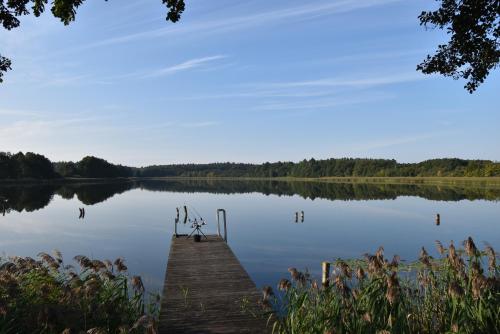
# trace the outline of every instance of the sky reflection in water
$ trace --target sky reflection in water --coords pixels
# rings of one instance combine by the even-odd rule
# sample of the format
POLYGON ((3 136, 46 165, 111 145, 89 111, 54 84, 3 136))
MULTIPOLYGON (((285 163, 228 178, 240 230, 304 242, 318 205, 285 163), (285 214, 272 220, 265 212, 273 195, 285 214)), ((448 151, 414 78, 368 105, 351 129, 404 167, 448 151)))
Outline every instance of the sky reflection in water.
MULTIPOLYGON (((225 208, 228 214, 228 237, 230 246, 258 286, 275 285, 281 277, 288 277, 287 268, 292 266, 319 274, 321 261, 344 257, 358 257, 367 252, 374 252, 378 246, 383 245, 387 255, 398 254, 404 259, 414 259, 423 245, 435 256, 434 244, 435 240, 460 242, 471 235, 479 246, 486 240, 495 248, 500 249, 499 219, 500 215, 500 191, 482 188, 456 188, 428 186, 325 184, 312 183, 219 181, 215 182, 148 181, 90 185, 86 184, 31 186, 0 185, 0 196, 8 200, 6 216, 0 216, 0 251, 2 255, 36 256, 38 252, 59 249, 69 263, 73 256, 80 254, 102 259, 124 257, 131 273, 141 275, 149 291, 161 291, 174 224, 175 208, 186 204, 200 213, 208 222, 204 232, 216 233, 215 214, 217 208, 225 208), (305 211, 305 222, 295 223, 295 211, 305 211), (86 206, 86 219, 78 219, 80 207, 86 206), (435 213, 441 213, 441 226, 435 226, 435 213)), ((181 232, 190 232, 188 226, 181 226, 181 232)))

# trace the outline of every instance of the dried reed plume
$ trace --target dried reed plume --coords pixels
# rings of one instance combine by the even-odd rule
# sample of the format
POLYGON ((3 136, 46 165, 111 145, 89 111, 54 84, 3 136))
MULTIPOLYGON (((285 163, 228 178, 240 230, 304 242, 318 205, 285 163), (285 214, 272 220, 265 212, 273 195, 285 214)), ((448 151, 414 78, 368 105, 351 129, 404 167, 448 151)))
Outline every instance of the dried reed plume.
POLYGON ((262 290, 262 304, 266 307, 271 307, 272 305, 270 301, 271 297, 274 296, 274 293, 271 287, 269 286, 264 286, 262 290))
POLYGON ((293 281, 280 282, 284 296, 275 296, 274 304, 283 316, 277 316, 274 325, 275 333, 428 333, 458 332, 463 333, 499 333, 500 320, 498 316, 500 301, 500 271, 497 265, 495 250, 488 244, 483 252, 477 248, 471 237, 463 242, 464 249, 457 250, 451 241, 447 251, 440 242, 436 240, 436 246, 441 257, 435 259, 428 254, 425 248, 421 249, 417 262, 401 263, 399 257, 395 256, 391 262, 384 258, 382 246, 378 249, 375 255, 365 254, 364 260, 337 260, 330 286, 317 289, 309 279, 305 285, 297 279, 300 275, 296 268, 289 268, 293 281), (486 274, 481 261, 488 256, 488 270, 486 274), (354 276, 350 268, 356 268, 354 276))
POLYGON ((281 291, 287 291, 291 286, 292 285, 290 281, 286 279, 281 279, 278 285, 278 289, 281 291))
POLYGON ((491 272, 489 273, 495 274, 496 270, 496 255, 494 249, 488 244, 486 244, 485 251, 485 252, 488 257, 488 270, 491 272))
POLYGON ((476 256, 478 255, 478 251, 472 238, 470 237, 468 237, 468 239, 464 241, 464 248, 466 252, 466 253, 469 257, 476 256))
POLYGON ((436 247, 440 255, 443 256, 445 254, 446 250, 443 246, 441 242, 438 240, 436 240, 435 243, 436 243, 436 247))
POLYGON ((74 258, 81 270, 77 271, 70 265, 63 266, 63 256, 57 249, 52 255, 44 252, 38 253, 39 261, 30 258, 12 257, 7 260, 0 258, 0 333, 94 333, 156 333, 156 323, 154 319, 159 313, 159 299, 153 299, 146 304, 144 284, 139 276, 128 277, 123 259, 115 261, 119 273, 112 273, 113 267, 110 261, 90 260, 87 256, 79 255, 74 258), (140 329, 133 324, 144 315, 152 320, 140 329), (135 294, 128 293, 131 286, 135 294))
POLYGON ((124 263, 124 260, 121 258, 117 258, 114 262, 114 264, 118 272, 123 272, 127 271, 128 268, 127 267, 124 263))

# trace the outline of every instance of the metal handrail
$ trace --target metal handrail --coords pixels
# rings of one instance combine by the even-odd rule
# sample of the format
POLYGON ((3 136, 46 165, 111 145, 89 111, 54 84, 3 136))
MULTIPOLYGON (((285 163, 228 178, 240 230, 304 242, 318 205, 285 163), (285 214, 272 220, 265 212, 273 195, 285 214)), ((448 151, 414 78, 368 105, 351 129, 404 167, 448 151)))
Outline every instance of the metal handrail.
POLYGON ((217 209, 217 232, 219 237, 221 237, 220 224, 220 214, 222 211, 223 215, 224 231, 224 240, 227 244, 227 228, 226 213, 225 209, 217 209))

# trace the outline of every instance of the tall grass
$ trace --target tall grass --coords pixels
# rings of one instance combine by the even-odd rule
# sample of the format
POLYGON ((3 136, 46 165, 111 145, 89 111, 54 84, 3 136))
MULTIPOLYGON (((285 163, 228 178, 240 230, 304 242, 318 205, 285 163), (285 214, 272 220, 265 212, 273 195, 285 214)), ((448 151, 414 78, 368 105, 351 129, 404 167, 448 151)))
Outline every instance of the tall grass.
POLYGON ((109 261, 92 260, 85 256, 75 256, 78 269, 71 265, 66 265, 60 252, 54 250, 54 254, 40 253, 37 260, 29 257, 16 257, 0 260, 0 334, 15 333, 94 333, 156 333, 156 321, 159 311, 159 298, 147 298, 141 278, 137 276, 129 277, 125 263, 121 258, 113 262, 109 261))
POLYGON ((339 260, 333 262, 333 274, 327 287, 321 287, 305 273, 298 272, 295 268, 291 268, 292 280, 282 279, 277 288, 283 292, 274 295, 267 287, 264 291, 264 302, 274 309, 271 318, 274 323, 273 329, 274 333, 418 333, 500 333, 500 269, 496 262, 497 257, 492 247, 488 246, 482 251, 477 249, 472 239, 468 238, 464 243, 464 249, 457 250, 452 242, 446 250, 438 241, 437 247, 441 256, 437 259, 432 258, 423 247, 418 261, 410 264, 402 264, 396 255, 391 261, 384 258, 382 247, 373 255, 366 254, 364 259, 347 261, 339 260))

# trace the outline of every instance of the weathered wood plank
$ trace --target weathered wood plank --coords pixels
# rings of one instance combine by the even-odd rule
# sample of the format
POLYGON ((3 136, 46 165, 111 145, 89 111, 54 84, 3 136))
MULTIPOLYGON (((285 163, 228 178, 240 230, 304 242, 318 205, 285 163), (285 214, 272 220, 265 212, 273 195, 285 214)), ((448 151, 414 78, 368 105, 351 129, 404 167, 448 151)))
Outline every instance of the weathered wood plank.
POLYGON ((256 287, 227 244, 219 236, 209 236, 198 243, 184 237, 177 238, 174 236, 172 240, 167 268, 161 308, 159 328, 160 334, 184 333, 266 333, 270 331, 266 326, 266 320, 262 313, 262 309, 258 306, 261 296, 256 287))

